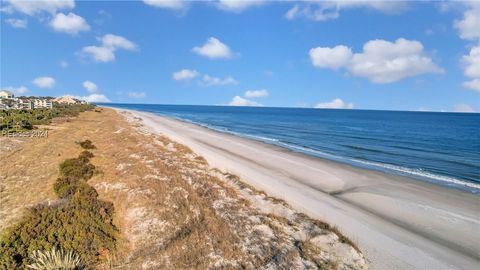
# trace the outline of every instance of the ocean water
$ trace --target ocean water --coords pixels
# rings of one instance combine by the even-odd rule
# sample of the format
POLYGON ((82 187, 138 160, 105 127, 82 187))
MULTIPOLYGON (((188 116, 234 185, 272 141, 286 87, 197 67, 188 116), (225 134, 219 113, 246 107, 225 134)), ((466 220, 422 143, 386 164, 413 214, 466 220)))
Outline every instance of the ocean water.
POLYGON ((280 146, 295 151, 318 157, 346 163, 356 166, 419 179, 480 194, 480 114, 358 110, 340 110, 293 108, 243 107, 172 105, 130 104, 101 104, 107 106, 143 111, 171 117, 201 125, 216 130, 280 146))

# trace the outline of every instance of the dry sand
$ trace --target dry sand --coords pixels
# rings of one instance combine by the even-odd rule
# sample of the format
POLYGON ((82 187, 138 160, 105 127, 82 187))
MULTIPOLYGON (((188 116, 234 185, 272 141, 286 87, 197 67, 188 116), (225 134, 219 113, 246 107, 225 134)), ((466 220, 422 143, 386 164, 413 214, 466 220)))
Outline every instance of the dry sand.
POLYGON ((131 111, 135 115, 143 119, 143 123, 152 131, 166 136, 188 146, 195 152, 205 158, 211 166, 239 175, 242 179, 271 196, 282 198, 296 209, 316 218, 338 226, 344 233, 357 243, 368 259, 372 269, 478 269, 480 265, 480 197, 472 194, 431 184, 408 178, 361 169, 338 163, 311 157, 266 144, 214 131, 195 125, 148 113, 131 111))

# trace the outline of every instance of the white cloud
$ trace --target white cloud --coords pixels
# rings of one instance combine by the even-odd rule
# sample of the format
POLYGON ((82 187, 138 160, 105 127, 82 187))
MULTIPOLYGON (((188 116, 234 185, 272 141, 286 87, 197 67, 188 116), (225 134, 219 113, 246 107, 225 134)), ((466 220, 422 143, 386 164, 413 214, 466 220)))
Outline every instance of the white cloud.
POLYGON ((337 69, 345 66, 350 62, 353 55, 351 49, 343 45, 339 45, 332 48, 326 47, 322 47, 312 48, 309 52, 310 58, 314 66, 322 68, 328 68, 337 69))
POLYGON ((229 85, 233 85, 238 84, 238 81, 233 78, 234 77, 229 76, 222 79, 223 78, 214 77, 210 76, 207 74, 206 74, 202 77, 202 81, 200 83, 201 85, 208 86, 214 86, 229 85))
POLYGON ((115 60, 115 56, 114 52, 110 48, 95 46, 87 46, 82 49, 82 52, 86 55, 88 55, 94 59, 94 61, 99 62, 108 62, 113 61, 115 60))
POLYGON ((5 19, 5 22, 15 28, 26 28, 28 23, 26 19, 17 19, 12 18, 8 19, 5 19))
POLYGON ((97 92, 98 90, 98 88, 96 84, 91 81, 87 80, 82 83, 83 86, 88 92, 93 93, 97 92))
POLYGON ((111 34, 105 34, 101 39, 101 40, 103 47, 109 48, 113 50, 117 49, 134 50, 137 48, 137 45, 124 37, 111 34))
POLYGON ((35 78, 32 82, 33 84, 40 88, 51 88, 55 86, 55 79, 51 77, 45 76, 43 77, 39 77, 35 78))
POLYGON ((465 67, 464 72, 465 75, 471 78, 480 78, 480 46, 476 46, 471 48, 469 55, 465 55, 462 57, 462 61, 465 67))
POLYGON ((90 31, 90 26, 85 20, 85 19, 71 12, 66 15, 62 13, 57 13, 53 18, 50 23, 50 25, 54 30, 58 32, 62 32, 70 34, 77 34, 83 31, 90 31))
POLYGON ((228 104, 228 105, 233 106, 262 106, 261 104, 254 101, 249 100, 241 97, 239 96, 235 96, 228 104))
POLYGON ((109 98, 102 94, 91 94, 87 96, 75 96, 76 100, 77 99, 83 100, 89 102, 111 102, 109 98))
POLYGON ((59 62, 59 65, 63 68, 67 68, 69 65, 67 61, 62 60, 62 61, 59 62))
POLYGON ((189 3, 187 1, 181 0, 143 0, 144 3, 151 6, 159 8, 171 9, 172 10, 182 10, 187 8, 189 3))
POLYGON ((466 88, 480 92, 480 80, 479 78, 464 82, 462 85, 466 88))
POLYGON ((145 98, 146 96, 145 92, 128 92, 127 95, 132 98, 138 99, 145 98))
POLYGON ((464 55, 462 58, 462 63, 464 67, 464 75, 472 79, 467 81, 462 84, 465 88, 473 90, 480 91, 480 46, 476 46, 471 48, 469 55, 464 55))
POLYGON ((111 34, 107 34, 100 38, 101 46, 87 46, 82 48, 81 55, 91 57, 94 61, 99 62, 109 62, 115 60, 115 54, 114 52, 118 49, 133 50, 137 50, 137 45, 124 37, 111 34))
POLYGON ((29 91, 27 87, 23 86, 18 87, 6 86, 8 87, 4 87, 0 88, 3 90, 7 90, 12 92, 16 95, 22 95, 28 92, 29 91))
POLYGON ((405 1, 380 1, 358 0, 333 0, 329 1, 316 1, 318 2, 307 1, 303 3, 294 5, 285 15, 285 18, 291 20, 302 17, 310 20, 319 21, 323 21, 335 19, 340 16, 340 11, 344 9, 363 8, 374 10, 388 14, 397 14, 405 10, 408 6, 405 1))
POLYGON ((358 77, 363 77, 368 79, 374 83, 390 83, 398 81, 408 77, 429 73, 443 73, 443 70, 433 63, 432 59, 425 54, 423 50, 423 45, 418 41, 399 38, 395 42, 391 42, 383 40, 371 40, 364 44, 363 48, 363 52, 352 54, 350 49, 342 45, 333 48, 323 47, 314 48, 310 50, 310 58, 313 65, 320 68, 326 68, 337 69, 343 67, 351 74, 358 77))
POLYGON ((453 108, 453 112, 458 112, 471 113, 476 111, 470 106, 471 105, 466 104, 456 104, 453 108))
POLYGON ((302 17, 315 21, 323 21, 335 19, 339 17, 339 13, 338 10, 330 10, 322 8, 317 6, 313 6, 309 4, 301 6, 302 5, 297 4, 287 11, 285 18, 292 20, 297 18, 302 17))
POLYGON ((15 10, 24 13, 28 15, 33 15, 45 12, 47 12, 51 14, 55 14, 58 10, 65 9, 73 9, 75 6, 75 0, 37 0, 33 1, 21 0, 6 0, 9 4, 8 8, 10 7, 15 10))
POLYGON ((338 98, 335 99, 329 102, 319 103, 314 106, 315 108, 334 109, 352 109, 354 108, 354 104, 352 103, 345 103, 342 99, 338 98))
POLYGON ((192 51, 200 55, 207 57, 211 59, 226 59, 230 58, 234 55, 233 54, 229 47, 216 38, 214 37, 210 37, 204 45, 200 47, 193 47, 192 51))
POLYGON ((216 2, 216 5, 219 9, 232 12, 239 13, 249 8, 257 6, 260 6, 268 2, 267 0, 218 0, 218 2, 216 2))
POLYGON ((454 27, 458 29, 461 38, 469 40, 480 40, 480 4, 475 4, 472 1, 469 6, 471 7, 465 11, 461 20, 454 20, 454 27))
POLYGON ((246 98, 250 98, 267 97, 269 95, 268 91, 265 89, 260 89, 258 90, 247 90, 244 95, 246 98))
POLYGON ((183 69, 177 72, 174 72, 172 76, 175 80, 180 81, 185 81, 190 80, 198 76, 199 74, 200 73, 195 70, 183 69))

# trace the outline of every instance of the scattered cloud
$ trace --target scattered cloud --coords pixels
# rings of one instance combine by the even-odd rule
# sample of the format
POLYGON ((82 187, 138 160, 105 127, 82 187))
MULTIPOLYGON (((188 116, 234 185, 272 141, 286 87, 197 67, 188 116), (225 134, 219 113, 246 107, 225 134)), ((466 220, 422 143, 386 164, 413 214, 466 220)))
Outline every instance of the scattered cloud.
POLYGON ((345 66, 349 64, 352 59, 352 53, 351 49, 343 45, 339 45, 332 48, 326 47, 320 47, 312 48, 309 53, 312 64, 316 67, 323 68, 330 68, 335 70, 345 66))
POLYGON ((257 102, 250 99, 248 98, 256 98, 267 97, 269 94, 267 90, 265 89, 261 89, 257 90, 246 90, 243 97, 239 96, 238 95, 233 97, 232 100, 226 105, 235 106, 263 106, 263 105, 257 102))
POLYGON ((460 38, 468 40, 480 40, 480 4, 472 2, 466 2, 469 7, 464 13, 462 20, 454 20, 454 26, 459 32, 460 38))
POLYGON ((466 88, 480 92, 480 80, 479 78, 464 82, 462 85, 466 88))
POLYGON ((98 90, 98 88, 96 84, 91 81, 87 80, 82 83, 83 86, 88 92, 93 93, 97 92, 98 90))
POLYGON ((89 25, 84 18, 73 13, 70 12, 66 15, 62 13, 57 13, 53 18, 50 23, 50 25, 54 30, 58 32, 62 32, 75 35, 81 32, 91 30, 89 25))
POLYGON ((7 0, 8 4, 5 8, 12 10, 12 9, 25 14, 30 15, 34 15, 46 12, 53 14, 57 13, 58 10, 67 9, 73 9, 75 6, 75 0, 37 0, 33 1, 19 0, 7 0))
POLYGON ((261 104, 254 101, 243 98, 239 96, 235 96, 227 105, 232 106, 262 106, 261 104))
POLYGON ((230 76, 228 76, 224 78, 214 77, 207 74, 204 74, 200 83, 201 85, 208 86, 214 86, 233 85, 240 83, 232 77, 230 76))
POLYGON ((298 18, 304 18, 315 21, 323 21, 336 19, 340 16, 340 12, 345 9, 362 8, 374 10, 387 14, 398 14, 407 9, 408 5, 407 1, 388 1, 350 0, 332 0, 330 1, 319 1, 315 2, 311 1, 307 1, 303 3, 296 4, 285 13, 285 18, 292 20, 298 18))
POLYGON ((158 8, 161 8, 173 10, 183 10, 189 7, 189 3, 188 1, 180 0, 143 0, 144 3, 151 6, 158 8))
POLYGON ((352 109, 354 108, 354 104, 352 103, 347 103, 342 100, 343 99, 337 98, 329 102, 327 102, 319 103, 314 106, 314 108, 335 109, 352 109))
POLYGON ((75 96, 76 99, 85 100, 83 101, 92 102, 111 102, 111 100, 109 98, 102 94, 91 94, 87 96, 75 96))
POLYGON ((232 58, 233 54, 229 47, 216 38, 214 37, 210 37, 205 44, 200 47, 196 47, 192 48, 192 51, 199 55, 204 56, 211 59, 227 59, 232 58))
POLYGON ((469 105, 467 104, 456 104, 453 108, 453 112, 459 112, 468 113, 472 113, 476 111, 469 105))
POLYGON ((462 62, 464 66, 464 75, 472 79, 472 80, 464 82, 463 86, 469 89, 480 91, 480 46, 472 47, 468 55, 464 55, 462 58, 462 62))
POLYGON ((44 77, 38 77, 33 80, 32 83, 36 86, 40 88, 52 88, 55 86, 55 82, 56 83, 54 78, 46 76, 42 76, 44 77))
POLYGON ((247 90, 244 95, 247 98, 252 98, 267 97, 269 94, 267 90, 265 89, 260 89, 258 90, 247 90))
POLYGON ((89 46, 83 47, 80 53, 81 56, 86 56, 92 58, 96 62, 110 62, 115 60, 115 51, 118 49, 130 50, 131 51, 135 50, 139 47, 137 45, 124 37, 111 34, 107 34, 100 38, 99 39, 101 43, 101 46, 89 46))
POLYGON ((178 81, 187 81, 196 78, 200 73, 195 70, 183 69, 182 70, 175 72, 174 72, 172 76, 173 78, 174 79, 178 81))
POLYGON ((3 90, 7 90, 12 92, 16 95, 22 95, 28 92, 29 91, 27 87, 23 86, 18 87, 6 86, 8 87, 4 87, 0 88, 3 90))
POLYGON ((215 4, 219 9, 236 13, 239 13, 244 11, 249 8, 263 5, 267 3, 269 1, 265 0, 247 0, 249 1, 243 0, 218 0, 215 4))
POLYGON ((352 53, 351 49, 343 45, 336 46, 332 48, 326 47, 322 47, 312 48, 309 53, 312 64, 316 67, 334 69, 345 68, 350 74, 354 76, 367 78, 374 83, 391 83, 410 77, 428 73, 443 73, 444 71, 434 63, 432 59, 425 54, 423 50, 423 45, 418 41, 399 38, 395 42, 391 42, 377 39, 366 42, 363 47, 363 52, 359 53, 352 53))
MULTIPOLYGON (((237 80, 230 76, 225 77, 223 78, 211 76, 207 74, 203 74, 198 80, 198 84, 201 86, 217 86, 234 85, 239 83, 237 80)), ((184 69, 173 73, 172 78, 177 81, 189 81, 200 76, 202 74, 196 70, 184 69)))
POLYGON ((59 62, 60 67, 65 68, 67 68, 69 65, 70 64, 66 61, 63 60, 59 62))
POLYGON ((108 62, 113 61, 115 60, 115 56, 114 51, 109 48, 96 46, 87 46, 82 49, 82 52, 86 55, 90 56, 94 61, 99 62, 108 62))
POLYGON ((11 26, 15 28, 27 28, 28 22, 26 19, 17 19, 11 18, 9 19, 5 19, 5 22, 11 26))
POLYGON ((131 98, 139 99, 143 98, 147 97, 146 96, 145 92, 128 92, 127 95, 131 98))
POLYGON ((112 50, 119 49, 131 50, 135 50, 137 49, 137 45, 124 37, 111 34, 105 34, 101 39, 101 41, 103 46, 112 50))

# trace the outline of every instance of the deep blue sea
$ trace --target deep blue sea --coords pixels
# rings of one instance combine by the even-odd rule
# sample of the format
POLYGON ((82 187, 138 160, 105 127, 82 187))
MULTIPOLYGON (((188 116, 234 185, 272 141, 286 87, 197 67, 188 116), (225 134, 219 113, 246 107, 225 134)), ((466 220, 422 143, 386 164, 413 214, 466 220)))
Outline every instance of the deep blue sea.
POLYGON ((211 129, 265 142, 314 156, 346 163, 357 166, 415 178, 465 190, 474 193, 480 194, 480 114, 462 113, 412 112, 398 111, 346 110, 291 108, 202 106, 178 105, 114 104, 101 104, 107 106, 150 112, 202 125, 211 129))

